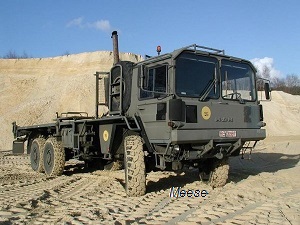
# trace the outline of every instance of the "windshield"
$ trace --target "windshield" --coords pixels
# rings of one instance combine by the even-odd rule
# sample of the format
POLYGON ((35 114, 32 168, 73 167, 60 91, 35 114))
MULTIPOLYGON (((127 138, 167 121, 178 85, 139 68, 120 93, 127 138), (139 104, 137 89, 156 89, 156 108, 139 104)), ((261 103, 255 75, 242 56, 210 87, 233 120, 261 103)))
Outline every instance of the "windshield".
POLYGON ((176 94, 183 97, 200 97, 204 95, 206 99, 211 98, 219 98, 219 89, 217 79, 217 64, 218 62, 216 58, 205 56, 196 55, 192 53, 185 52, 178 56, 176 63, 176 94))
POLYGON ((255 89, 254 76, 254 72, 248 64, 239 62, 234 62, 227 60, 222 60, 221 70, 222 78, 222 96, 224 99, 239 100, 243 100, 254 101, 256 98, 255 89))

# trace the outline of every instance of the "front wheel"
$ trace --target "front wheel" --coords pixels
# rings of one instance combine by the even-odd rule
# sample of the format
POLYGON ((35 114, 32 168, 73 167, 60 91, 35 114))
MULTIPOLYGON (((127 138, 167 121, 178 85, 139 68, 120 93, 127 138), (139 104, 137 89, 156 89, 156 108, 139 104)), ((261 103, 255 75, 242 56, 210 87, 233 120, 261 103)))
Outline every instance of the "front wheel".
POLYGON ((220 160, 208 160, 204 165, 203 170, 201 170, 199 174, 201 181, 203 181, 207 183, 214 188, 217 187, 221 187, 225 185, 227 181, 229 172, 229 169, 228 158, 224 158, 220 160))
POLYGON ((45 144, 44 151, 44 169, 47 176, 58 176, 62 174, 64 169, 65 161, 65 152, 63 147, 61 141, 57 141, 57 139, 53 137, 49 137, 51 138, 48 138, 45 144))
POLYGON ((127 196, 132 197, 136 197, 144 195, 146 192, 146 176, 144 155, 142 138, 137 135, 126 136, 124 143, 125 146, 124 153, 125 179, 125 188, 127 196))

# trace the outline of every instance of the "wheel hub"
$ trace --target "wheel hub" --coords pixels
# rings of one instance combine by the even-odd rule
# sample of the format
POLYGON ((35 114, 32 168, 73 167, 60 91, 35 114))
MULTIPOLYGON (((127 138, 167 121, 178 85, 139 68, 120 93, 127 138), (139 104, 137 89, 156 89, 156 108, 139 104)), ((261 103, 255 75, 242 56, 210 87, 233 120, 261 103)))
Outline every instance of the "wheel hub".
POLYGON ((52 155, 51 157, 51 152, 52 151, 48 150, 47 151, 46 163, 49 165, 51 165, 52 155))
POLYGON ((32 158, 35 164, 36 162, 37 164, 38 157, 37 150, 35 149, 37 148, 33 149, 33 156, 32 154, 33 157, 32 158))

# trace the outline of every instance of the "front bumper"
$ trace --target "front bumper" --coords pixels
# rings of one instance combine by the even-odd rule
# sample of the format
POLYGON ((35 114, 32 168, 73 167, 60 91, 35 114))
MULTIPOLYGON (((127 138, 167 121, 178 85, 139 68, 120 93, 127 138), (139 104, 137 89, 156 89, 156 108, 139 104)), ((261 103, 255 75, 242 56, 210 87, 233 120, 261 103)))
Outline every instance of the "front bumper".
POLYGON ((234 142, 240 139, 242 142, 251 141, 257 141, 262 140, 266 138, 266 129, 214 129, 198 130, 194 130, 188 129, 190 130, 179 129, 175 130, 175 129, 171 131, 171 142, 174 144, 185 144, 202 143, 206 143, 212 140, 215 142, 234 142))

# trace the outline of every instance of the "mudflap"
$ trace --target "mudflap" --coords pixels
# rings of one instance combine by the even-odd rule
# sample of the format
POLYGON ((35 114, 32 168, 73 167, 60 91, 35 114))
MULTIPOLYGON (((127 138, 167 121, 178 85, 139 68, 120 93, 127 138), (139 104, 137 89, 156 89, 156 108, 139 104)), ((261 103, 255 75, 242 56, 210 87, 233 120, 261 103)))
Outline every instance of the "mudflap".
POLYGON ((24 144, 25 140, 21 139, 16 139, 18 140, 13 141, 13 145, 12 152, 14 154, 24 154, 24 144))
POLYGON ((101 153, 105 155, 104 159, 105 158, 109 158, 112 156, 110 156, 113 145, 114 138, 116 127, 116 125, 114 124, 106 124, 104 125, 100 125, 99 128, 99 135, 100 143, 101 153))

